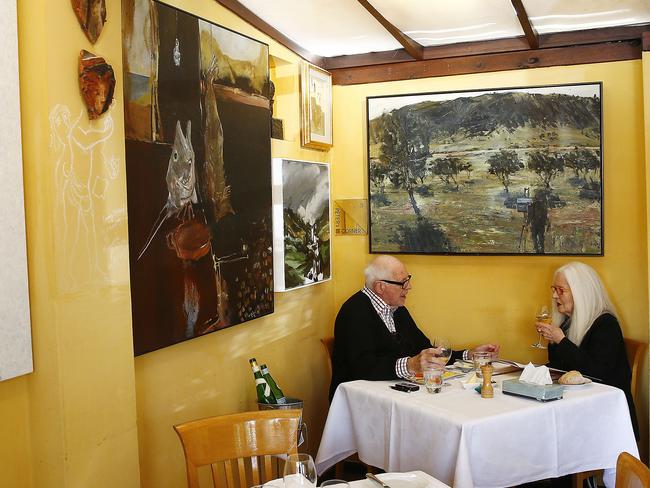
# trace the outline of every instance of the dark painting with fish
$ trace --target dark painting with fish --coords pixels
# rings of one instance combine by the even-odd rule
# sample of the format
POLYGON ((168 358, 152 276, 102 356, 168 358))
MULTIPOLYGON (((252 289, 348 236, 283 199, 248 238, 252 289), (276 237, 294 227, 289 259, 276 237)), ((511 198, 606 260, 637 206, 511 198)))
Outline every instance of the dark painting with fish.
POLYGON ((141 354, 262 316, 273 312, 269 82, 268 67, 268 46, 172 7, 147 0, 127 0, 123 6, 123 31, 127 177, 132 306, 135 354, 141 354))

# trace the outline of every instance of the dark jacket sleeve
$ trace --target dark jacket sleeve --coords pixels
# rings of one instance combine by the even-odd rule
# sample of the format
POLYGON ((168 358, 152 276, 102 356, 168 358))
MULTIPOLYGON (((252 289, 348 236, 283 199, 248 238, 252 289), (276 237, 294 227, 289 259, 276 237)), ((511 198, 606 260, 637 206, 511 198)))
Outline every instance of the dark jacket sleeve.
POLYGON ((621 329, 615 317, 609 314, 604 314, 596 319, 583 340, 582 346, 577 346, 566 337, 558 344, 550 344, 549 349, 549 358, 551 366, 566 370, 577 370, 585 374, 606 380, 617 369, 622 361, 627 361, 621 329))

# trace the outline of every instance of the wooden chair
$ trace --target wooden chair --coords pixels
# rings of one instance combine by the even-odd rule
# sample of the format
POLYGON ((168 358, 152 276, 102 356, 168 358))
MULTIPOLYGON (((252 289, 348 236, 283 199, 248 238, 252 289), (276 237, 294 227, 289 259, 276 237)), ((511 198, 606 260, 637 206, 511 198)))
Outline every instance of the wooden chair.
POLYGON ((650 469, 640 461, 626 452, 622 452, 617 459, 615 488, 650 488, 650 469))
MULTIPOLYGON (((647 347, 647 343, 628 338, 624 339, 628 359, 631 369, 631 382, 630 389, 635 405, 637 404, 637 394, 641 371, 640 367, 647 347)), ((573 479, 573 488, 582 488, 584 481, 593 476, 597 476, 602 474, 602 470, 593 470, 574 474, 573 479)))
POLYGON ((212 417, 188 422, 173 426, 182 444, 186 461, 188 488, 199 488, 199 467, 210 465, 211 469, 213 487, 225 485, 230 488, 243 488, 259 484, 261 471, 265 481, 279 477, 276 455, 297 453, 297 434, 302 410, 263 410, 212 417))

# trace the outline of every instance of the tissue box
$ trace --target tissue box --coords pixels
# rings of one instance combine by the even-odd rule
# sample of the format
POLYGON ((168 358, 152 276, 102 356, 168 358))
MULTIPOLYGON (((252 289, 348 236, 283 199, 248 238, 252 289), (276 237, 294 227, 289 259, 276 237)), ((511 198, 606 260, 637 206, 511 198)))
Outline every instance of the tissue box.
POLYGON ((561 399, 563 395, 564 387, 556 384, 550 385, 539 385, 523 382, 517 379, 509 379, 502 382, 502 390, 504 394, 516 395, 534 399, 543 402, 551 401, 561 399))

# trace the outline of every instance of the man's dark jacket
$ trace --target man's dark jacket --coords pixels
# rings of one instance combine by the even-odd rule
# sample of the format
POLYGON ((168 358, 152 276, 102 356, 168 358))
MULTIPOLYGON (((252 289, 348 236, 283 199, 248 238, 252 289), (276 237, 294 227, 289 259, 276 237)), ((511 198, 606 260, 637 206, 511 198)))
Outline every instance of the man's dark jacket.
MULTIPOLYGON (((343 304, 336 318, 334 334, 335 338, 332 363, 332 378, 329 397, 331 400, 338 385, 343 382, 361 379, 370 380, 389 380, 396 379, 395 366, 397 359, 418 354, 424 349, 432 347, 430 341, 419 329, 406 308, 402 306, 395 310, 394 315, 396 334, 391 334, 386 326, 374 309, 370 300, 363 292, 359 291, 343 304)), ((462 352, 453 352, 452 360, 462 356, 462 352)))

